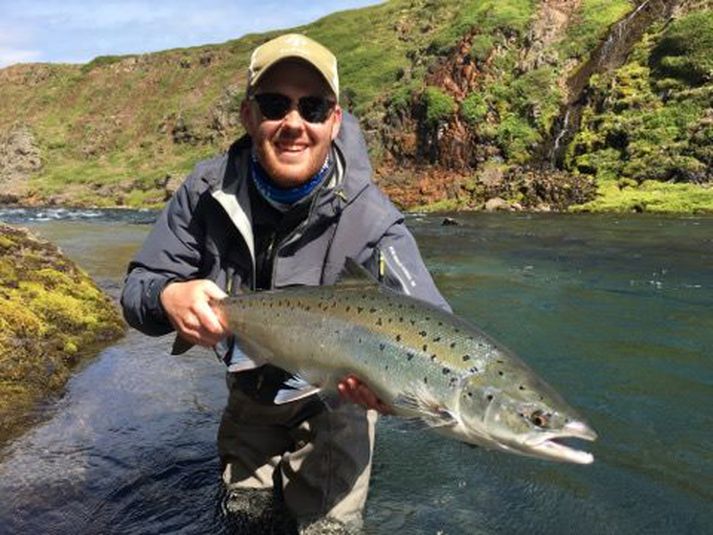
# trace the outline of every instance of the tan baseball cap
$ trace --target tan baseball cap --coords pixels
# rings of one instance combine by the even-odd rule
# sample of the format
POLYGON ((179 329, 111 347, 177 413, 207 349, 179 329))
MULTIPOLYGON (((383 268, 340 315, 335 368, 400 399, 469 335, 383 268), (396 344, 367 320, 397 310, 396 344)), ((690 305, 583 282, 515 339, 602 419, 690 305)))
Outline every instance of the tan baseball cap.
POLYGON ((249 65, 247 89, 248 93, 256 86, 263 75, 274 65, 280 61, 290 58, 299 58, 309 63, 321 74, 339 100, 339 83, 337 63, 336 57, 325 47, 317 42, 303 35, 294 33, 280 36, 261 45, 253 51, 249 65))

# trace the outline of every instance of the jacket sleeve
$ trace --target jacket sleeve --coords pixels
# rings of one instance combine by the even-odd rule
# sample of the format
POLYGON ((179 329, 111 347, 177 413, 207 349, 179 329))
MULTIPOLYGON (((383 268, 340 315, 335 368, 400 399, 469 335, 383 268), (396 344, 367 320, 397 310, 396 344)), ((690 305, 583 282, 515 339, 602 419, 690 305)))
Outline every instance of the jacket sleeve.
POLYGON ((195 172, 179 188, 161 214, 141 248, 129 265, 121 297, 121 304, 124 316, 129 325, 148 335, 156 336, 166 334, 173 330, 160 303, 160 293, 169 282, 176 280, 186 280, 198 277, 202 254, 203 232, 196 209, 199 196, 194 187, 199 178, 195 172))
POLYGON ((439 292, 420 254, 416 241, 401 218, 392 225, 377 244, 378 261, 384 265, 377 268, 385 284, 395 290, 410 296, 430 303, 438 307, 450 312, 451 307, 439 292))

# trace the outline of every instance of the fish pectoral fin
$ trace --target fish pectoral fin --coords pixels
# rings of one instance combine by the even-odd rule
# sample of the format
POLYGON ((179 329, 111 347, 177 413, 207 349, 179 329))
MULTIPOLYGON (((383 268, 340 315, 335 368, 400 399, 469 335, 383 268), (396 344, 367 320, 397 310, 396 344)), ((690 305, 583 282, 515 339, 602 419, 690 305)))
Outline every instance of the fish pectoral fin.
POLYGON ((315 386, 311 386, 303 390, 297 390, 289 388, 282 389, 278 391, 273 401, 277 405, 284 404, 300 400, 313 395, 321 393, 321 388, 315 386))
POLYGON ((273 401, 277 405, 279 405, 299 400, 321 392, 321 387, 316 386, 311 384, 299 375, 294 375, 284 382, 283 388, 278 391, 273 401))
POLYGON ((413 415, 410 419, 423 425, 428 428, 439 427, 445 427, 455 425, 457 421, 452 412, 438 404, 429 396, 418 395, 412 392, 406 392, 398 395, 393 401, 392 404, 395 409, 404 411, 413 415))

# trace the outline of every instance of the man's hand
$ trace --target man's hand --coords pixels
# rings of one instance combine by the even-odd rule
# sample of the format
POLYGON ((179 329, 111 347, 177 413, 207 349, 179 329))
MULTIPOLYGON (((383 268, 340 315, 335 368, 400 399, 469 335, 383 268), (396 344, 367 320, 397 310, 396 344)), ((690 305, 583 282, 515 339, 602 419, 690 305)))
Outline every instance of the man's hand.
POLYGON ((210 304, 210 299, 221 299, 227 296, 214 282, 206 279, 199 279, 190 281, 169 283, 163 290, 160 296, 161 303, 171 323, 181 337, 187 342, 208 347, 213 346, 229 334, 224 319, 219 316, 210 304))
POLYGON ((392 409, 381 401, 367 386, 354 376, 351 375, 339 382, 337 387, 340 394, 343 399, 347 400, 360 405, 368 409, 373 409, 384 415, 393 414, 392 409))

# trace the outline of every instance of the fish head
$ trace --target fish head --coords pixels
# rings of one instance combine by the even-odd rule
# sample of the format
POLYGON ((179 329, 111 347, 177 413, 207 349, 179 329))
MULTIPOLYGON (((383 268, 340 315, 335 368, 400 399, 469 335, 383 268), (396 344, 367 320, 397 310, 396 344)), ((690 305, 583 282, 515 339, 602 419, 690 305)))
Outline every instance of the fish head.
POLYGON ((486 447, 548 460, 581 464, 593 463, 593 455, 566 445, 558 440, 572 438, 592 441, 597 438, 597 434, 574 409, 569 406, 554 389, 527 370, 521 376, 521 380, 512 380, 516 374, 512 373, 508 381, 484 381, 482 376, 474 376, 465 381, 462 388, 459 405, 459 426, 466 441, 486 447))

